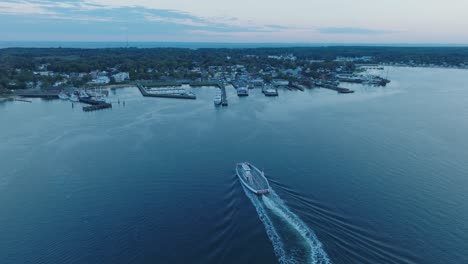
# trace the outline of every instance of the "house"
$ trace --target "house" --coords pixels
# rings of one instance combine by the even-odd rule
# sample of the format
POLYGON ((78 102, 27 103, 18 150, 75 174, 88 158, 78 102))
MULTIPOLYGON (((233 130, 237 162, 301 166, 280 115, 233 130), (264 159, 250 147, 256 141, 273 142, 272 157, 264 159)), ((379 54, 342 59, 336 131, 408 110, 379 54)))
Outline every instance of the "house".
POLYGON ((121 72, 113 75, 112 76, 117 83, 123 82, 130 79, 129 73, 127 72, 121 72))
POLYGON ((110 78, 106 76, 99 76, 101 77, 97 77, 97 78, 92 80, 92 83, 97 84, 108 84, 110 82, 110 78))

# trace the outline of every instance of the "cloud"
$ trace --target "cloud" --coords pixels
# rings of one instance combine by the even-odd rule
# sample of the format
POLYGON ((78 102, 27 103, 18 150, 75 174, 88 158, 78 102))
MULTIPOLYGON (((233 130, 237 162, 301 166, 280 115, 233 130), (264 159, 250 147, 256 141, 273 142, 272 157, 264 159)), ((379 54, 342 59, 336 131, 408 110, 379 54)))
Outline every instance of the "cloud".
POLYGON ((323 34, 343 34, 364 35, 369 35, 386 34, 391 33, 393 32, 382 30, 377 30, 364 28, 344 27, 326 27, 322 28, 318 28, 318 31, 323 34))
POLYGON ((34 3, 26 1, 19 1, 14 2, 6 1, 0 1, 0 14, 13 15, 22 15, 35 14, 44 15, 57 14, 54 12, 49 10, 42 4, 38 3, 34 3))
POLYGON ((205 22, 201 21, 195 21, 194 19, 190 18, 184 18, 166 17, 154 15, 146 14, 148 15, 144 15, 145 20, 152 22, 157 22, 170 23, 194 27, 205 27, 209 25, 205 22))

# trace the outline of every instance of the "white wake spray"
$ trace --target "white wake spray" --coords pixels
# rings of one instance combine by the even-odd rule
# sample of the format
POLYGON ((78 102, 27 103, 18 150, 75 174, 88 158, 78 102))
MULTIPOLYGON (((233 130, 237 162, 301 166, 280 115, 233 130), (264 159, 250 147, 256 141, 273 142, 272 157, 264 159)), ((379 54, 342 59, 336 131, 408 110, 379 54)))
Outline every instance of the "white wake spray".
POLYGON ((311 229, 295 214, 289 209, 281 198, 272 190, 268 195, 259 197, 244 188, 243 189, 247 196, 251 201, 257 212, 261 221, 265 227, 268 236, 272 243, 275 254, 278 258, 280 264, 306 263, 323 264, 331 264, 330 260, 323 248, 321 243, 311 229), (268 216, 267 209, 276 215, 285 223, 289 226, 291 231, 297 232, 306 246, 308 258, 307 260, 297 260, 293 253, 294 252, 286 252, 283 240, 277 231, 276 226, 281 223, 276 223, 268 216))

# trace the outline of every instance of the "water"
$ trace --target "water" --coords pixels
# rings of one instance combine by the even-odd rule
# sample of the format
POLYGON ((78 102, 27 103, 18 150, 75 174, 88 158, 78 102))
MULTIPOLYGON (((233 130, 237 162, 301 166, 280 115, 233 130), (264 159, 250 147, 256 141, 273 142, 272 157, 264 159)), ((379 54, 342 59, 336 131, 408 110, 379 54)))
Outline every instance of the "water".
POLYGON ((391 68, 389 74, 392 82, 386 89, 349 85, 357 93, 344 95, 321 89, 302 92, 280 90, 279 98, 266 98, 256 89, 246 98, 238 98, 232 88, 228 88, 229 107, 216 109, 213 105, 214 88, 195 88, 198 99, 194 101, 142 98, 137 89, 118 89, 110 93, 113 101, 125 101, 126 105, 114 103, 114 109, 85 113, 77 103, 73 109, 70 102, 33 99, 33 103, 15 102, 0 103, 0 257, 3 263, 315 263, 453 263, 468 263, 468 177, 468 121, 468 73, 464 70, 391 68), (259 198, 245 192, 234 174, 234 163, 245 160, 264 168, 274 192, 269 198, 259 198))

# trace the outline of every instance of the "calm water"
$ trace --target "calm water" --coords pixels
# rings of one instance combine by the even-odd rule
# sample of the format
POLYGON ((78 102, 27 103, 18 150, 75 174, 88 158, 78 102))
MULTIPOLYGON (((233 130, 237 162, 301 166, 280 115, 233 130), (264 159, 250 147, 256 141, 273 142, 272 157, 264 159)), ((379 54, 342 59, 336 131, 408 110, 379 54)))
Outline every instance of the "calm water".
POLYGON ((238 98, 232 88, 228 89, 230 106, 226 108, 214 108, 212 101, 215 91, 211 88, 193 89, 198 96, 196 101, 142 98, 137 89, 130 88, 113 91, 112 100, 125 100, 125 106, 115 103, 112 110, 84 113, 78 104, 73 109, 70 102, 35 100, 31 103, 11 102, 0 104, 0 263, 314 263, 468 263, 468 71, 457 70, 392 68, 390 72, 391 83, 386 89, 349 85, 356 93, 342 96, 322 88, 305 92, 281 91, 279 98, 266 98, 257 90, 246 98, 238 98), (234 174, 234 164, 245 159, 265 170, 275 192, 264 199, 245 193, 234 174))

